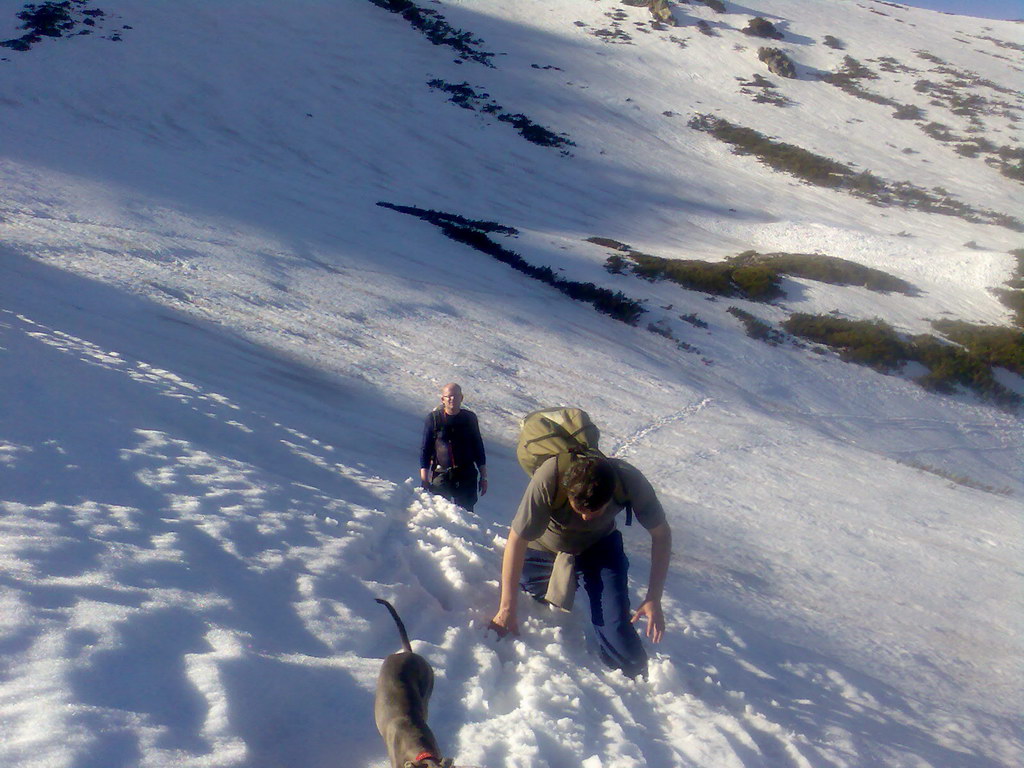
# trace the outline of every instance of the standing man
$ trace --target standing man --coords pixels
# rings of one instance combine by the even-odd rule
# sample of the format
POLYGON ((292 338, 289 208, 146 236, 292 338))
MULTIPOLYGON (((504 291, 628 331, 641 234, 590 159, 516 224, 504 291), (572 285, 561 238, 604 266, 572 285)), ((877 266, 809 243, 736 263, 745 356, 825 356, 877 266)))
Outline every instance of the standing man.
POLYGON ((534 473, 510 528, 503 558, 499 608, 490 625, 502 638, 506 633, 518 634, 517 608, 519 588, 538 600, 569 610, 581 576, 587 596, 602 661, 634 678, 647 676, 648 658, 634 624, 642 617, 646 619, 646 635, 652 642, 661 642, 665 625, 661 603, 671 552, 671 530, 652 486, 640 471, 624 461, 598 456, 581 456, 559 478, 558 457, 549 458, 534 473), (629 506, 651 537, 651 570, 647 594, 635 612, 630 611, 627 580, 628 564, 615 515, 629 506))
POLYGON ((441 406, 428 415, 425 423, 420 458, 420 478, 424 488, 451 501, 471 512, 479 496, 487 492, 486 456, 476 414, 461 407, 463 396, 461 388, 457 383, 448 383, 441 389, 441 406))

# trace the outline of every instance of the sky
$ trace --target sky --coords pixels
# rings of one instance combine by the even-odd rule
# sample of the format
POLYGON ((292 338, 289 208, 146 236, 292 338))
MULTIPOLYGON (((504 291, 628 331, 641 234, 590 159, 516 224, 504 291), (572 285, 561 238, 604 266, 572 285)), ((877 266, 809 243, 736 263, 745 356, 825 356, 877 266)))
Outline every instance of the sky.
POLYGON ((1009 19, 1014 20, 1024 18, 1024 0, 913 0, 901 4, 951 13, 997 19, 1009 19))

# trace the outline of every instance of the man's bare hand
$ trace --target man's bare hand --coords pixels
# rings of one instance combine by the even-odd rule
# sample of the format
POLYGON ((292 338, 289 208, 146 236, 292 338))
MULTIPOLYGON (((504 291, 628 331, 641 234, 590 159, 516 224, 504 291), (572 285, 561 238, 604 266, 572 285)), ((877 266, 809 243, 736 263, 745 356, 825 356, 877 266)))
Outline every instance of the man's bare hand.
POLYGON ((510 634, 518 637, 519 631, 517 620, 515 616, 511 611, 500 608, 498 612, 490 622, 488 626, 488 630, 493 630, 497 635, 499 640, 510 634))
POLYGON ((630 622, 635 623, 642 617, 647 618, 646 636, 653 642, 657 643, 661 642, 664 634, 665 624, 663 613, 660 601, 646 600, 639 607, 633 616, 630 622))

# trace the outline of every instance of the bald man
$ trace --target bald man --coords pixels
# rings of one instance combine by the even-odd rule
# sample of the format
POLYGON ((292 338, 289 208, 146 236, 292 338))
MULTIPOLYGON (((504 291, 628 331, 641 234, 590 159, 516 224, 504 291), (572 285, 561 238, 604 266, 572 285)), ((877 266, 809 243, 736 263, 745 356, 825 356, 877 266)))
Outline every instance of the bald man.
POLYGON ((486 456, 477 417, 472 411, 462 408, 463 396, 461 387, 456 383, 448 383, 441 389, 441 405, 429 414, 425 421, 420 459, 420 477, 424 488, 451 501, 464 508, 472 511, 479 496, 487 492, 486 456))

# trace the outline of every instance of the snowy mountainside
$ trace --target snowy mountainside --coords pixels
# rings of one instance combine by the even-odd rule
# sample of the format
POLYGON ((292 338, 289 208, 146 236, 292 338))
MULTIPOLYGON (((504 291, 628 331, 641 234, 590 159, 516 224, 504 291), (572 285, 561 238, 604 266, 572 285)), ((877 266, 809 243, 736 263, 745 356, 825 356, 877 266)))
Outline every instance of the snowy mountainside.
MULTIPOLYGON (((761 2, 755 6, 670 3, 677 26, 653 25, 650 11, 609 0, 428 2, 99 2, 69 4, 70 34, 0 51, 0 511, 2 763, 19 766, 384 765, 371 715, 379 660, 398 646, 393 625, 372 598, 392 598, 438 675, 430 722, 458 764, 486 766, 1010 766, 1022 761, 1020 579, 1024 442, 1019 417, 966 392, 946 396, 788 341, 773 346, 746 336, 736 308, 778 327, 793 311, 887 320, 906 334, 927 333, 937 317, 1008 326, 1012 313, 993 291, 1010 282, 1022 234, 1011 226, 889 204, 802 182, 690 126, 693 116, 708 114, 929 194, 940 186, 971 210, 1020 217, 1020 182, 1001 172, 999 148, 1019 146, 1022 25, 942 15, 882 2, 761 2), (605 671, 588 646, 586 617, 525 608, 523 638, 499 643, 482 631, 495 607, 501 544, 526 480, 513 459, 517 422, 528 410, 559 403, 583 405, 602 426, 605 447, 648 473, 668 508, 677 547, 667 589, 668 637, 653 653, 651 681, 637 684, 605 671), (712 295, 605 269, 610 252, 594 236, 665 258, 719 262, 744 251, 822 253, 882 270, 915 286, 909 296, 788 276, 775 303, 712 295), (492 489, 472 515, 421 493, 413 480, 421 419, 448 380, 461 381, 487 439, 492 489), (566 281, 591 284, 644 302, 638 325, 621 323, 381 202, 514 228, 490 240, 566 281), (876 73, 849 86, 924 112, 917 120, 820 79, 843 68, 847 56, 876 73), (767 73, 755 52, 762 44, 784 48, 798 67, 793 81, 767 73), (766 41, 741 32, 755 15, 773 22, 785 38, 766 41), (770 90, 786 107, 752 98, 770 90)), ((643 593, 649 564, 646 535, 625 528, 635 593, 643 593)), ((0 1, 0 39, 21 38, 20 4, 0 1)))

